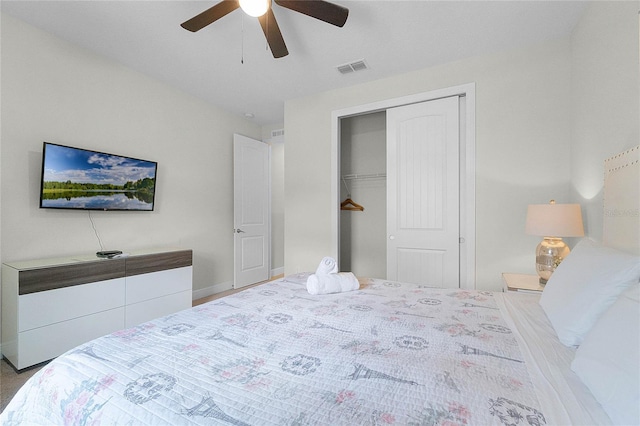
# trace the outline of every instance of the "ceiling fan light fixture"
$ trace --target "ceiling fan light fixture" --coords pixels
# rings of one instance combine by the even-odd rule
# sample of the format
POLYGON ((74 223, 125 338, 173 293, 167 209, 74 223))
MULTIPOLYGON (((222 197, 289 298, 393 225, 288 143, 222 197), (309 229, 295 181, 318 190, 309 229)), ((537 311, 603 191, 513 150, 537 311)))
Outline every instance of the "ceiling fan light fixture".
POLYGON ((240 7, 244 12, 250 16, 255 17, 259 17, 265 14, 269 8, 270 4, 270 0, 239 0, 240 7))

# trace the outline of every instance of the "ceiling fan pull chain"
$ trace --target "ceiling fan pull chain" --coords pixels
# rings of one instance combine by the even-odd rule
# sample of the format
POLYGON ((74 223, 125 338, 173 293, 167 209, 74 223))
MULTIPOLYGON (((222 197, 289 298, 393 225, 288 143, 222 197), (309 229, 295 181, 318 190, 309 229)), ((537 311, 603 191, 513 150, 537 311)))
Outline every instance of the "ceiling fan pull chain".
POLYGON ((244 64, 244 15, 242 15, 241 22, 241 64, 244 64))

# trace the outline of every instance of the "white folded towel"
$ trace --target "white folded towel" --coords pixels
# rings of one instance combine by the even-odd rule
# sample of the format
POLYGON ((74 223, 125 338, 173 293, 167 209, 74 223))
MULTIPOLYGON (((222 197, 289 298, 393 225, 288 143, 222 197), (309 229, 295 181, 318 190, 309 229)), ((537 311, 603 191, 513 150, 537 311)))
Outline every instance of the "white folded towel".
POLYGON ((313 274, 308 277, 307 282, 307 289, 309 293, 313 295, 337 293, 358 290, 360 285, 358 280, 354 274, 350 272, 340 272, 342 273, 320 274, 313 274))
POLYGON ((324 257, 321 261, 316 271, 316 275, 320 275, 332 273, 338 273, 338 268, 337 263, 335 259, 331 257, 324 257))

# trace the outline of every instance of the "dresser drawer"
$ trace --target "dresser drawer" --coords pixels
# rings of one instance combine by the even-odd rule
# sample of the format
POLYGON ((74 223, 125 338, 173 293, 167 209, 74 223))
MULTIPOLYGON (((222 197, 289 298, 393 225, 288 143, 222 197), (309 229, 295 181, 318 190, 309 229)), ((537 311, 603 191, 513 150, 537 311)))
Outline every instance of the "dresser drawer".
POLYGON ((10 359, 16 368, 20 369, 57 357, 71 348, 89 341, 93 339, 116 331, 124 328, 124 307, 113 309, 34 329, 19 334, 18 357, 15 361, 10 359))
POLYGON ((192 266, 177 268, 156 272, 148 273, 141 275, 128 276, 126 279, 126 304, 132 304, 141 302, 149 299, 169 295, 187 290, 192 291, 192 266))
POLYGON ((125 302, 124 294, 125 284, 125 278, 109 280, 39 292, 18 296, 18 333, 50 324, 64 321, 123 306, 125 302))
POLYGON ((128 304, 125 308, 125 327, 129 328, 145 322, 192 307, 192 294, 191 289, 162 297, 155 298, 132 304, 128 304))

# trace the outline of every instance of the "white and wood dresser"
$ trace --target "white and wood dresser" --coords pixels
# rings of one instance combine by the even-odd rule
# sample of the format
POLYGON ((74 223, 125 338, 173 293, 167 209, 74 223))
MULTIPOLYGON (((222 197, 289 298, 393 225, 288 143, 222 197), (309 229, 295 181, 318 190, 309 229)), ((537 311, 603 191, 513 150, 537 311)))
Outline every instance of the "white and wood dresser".
POLYGON ((2 354, 18 370, 49 360, 80 344, 120 329, 132 327, 146 321, 192 307, 192 250, 149 250, 114 259, 98 259, 93 256, 35 260, 2 264, 2 354))

